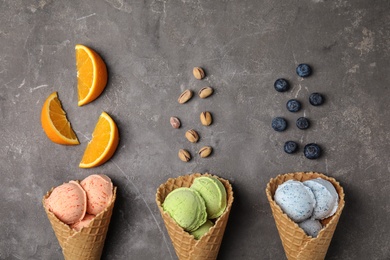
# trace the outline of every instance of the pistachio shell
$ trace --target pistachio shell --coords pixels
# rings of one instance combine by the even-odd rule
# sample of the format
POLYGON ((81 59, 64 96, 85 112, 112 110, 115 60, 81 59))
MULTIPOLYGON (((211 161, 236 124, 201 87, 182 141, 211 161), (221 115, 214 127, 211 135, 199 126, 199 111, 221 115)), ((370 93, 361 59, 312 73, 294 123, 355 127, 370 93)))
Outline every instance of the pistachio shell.
POLYGON ((212 147, 206 146, 205 146, 201 148, 198 153, 200 156, 200 157, 204 158, 208 157, 211 153, 212 151, 212 147))
POLYGON ((209 126, 212 122, 212 117, 210 112, 206 111, 200 114, 200 120, 202 124, 202 125, 207 126, 209 126))
POLYGON ((198 93, 199 97, 203 99, 209 97, 213 92, 213 88, 206 86, 208 87, 202 87, 204 88, 200 89, 198 93))
POLYGON ((170 124, 171 124, 173 128, 177 129, 180 128, 181 124, 180 120, 176 117, 171 117, 170 120, 170 124))
POLYGON ((195 130, 191 129, 192 130, 188 130, 185 134, 185 136, 188 140, 189 141, 193 143, 195 143, 199 140, 199 136, 197 132, 195 130))
POLYGON ((185 103, 191 99, 193 95, 193 92, 190 90, 188 89, 181 93, 181 94, 178 99, 178 101, 180 104, 184 104, 185 103))
POLYGON ((191 155, 190 154, 187 150, 181 149, 180 149, 178 153, 178 157, 181 158, 179 159, 185 162, 187 162, 191 159, 191 155))
POLYGON ((193 70, 193 74, 196 79, 200 80, 204 78, 205 76, 204 70, 203 69, 199 67, 195 67, 193 70))

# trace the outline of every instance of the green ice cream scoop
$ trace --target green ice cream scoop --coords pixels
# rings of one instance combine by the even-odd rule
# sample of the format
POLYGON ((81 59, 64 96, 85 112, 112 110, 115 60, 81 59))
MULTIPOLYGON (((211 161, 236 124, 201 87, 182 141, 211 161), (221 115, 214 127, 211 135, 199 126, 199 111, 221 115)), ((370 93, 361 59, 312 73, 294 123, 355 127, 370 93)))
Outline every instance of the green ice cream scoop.
POLYGON ((209 220, 207 220, 203 225, 196 230, 192 232, 190 232, 191 236, 192 234, 196 240, 199 240, 202 236, 208 232, 210 228, 215 224, 209 220))
POLYGON ((203 176, 194 179, 192 186, 191 184, 191 189, 198 191, 204 200, 205 201, 207 214, 208 219, 214 219, 222 215, 226 208, 227 202, 227 197, 225 188, 221 181, 213 177, 203 176))
POLYGON ((206 206, 204 201, 198 192, 192 189, 181 187, 183 188, 178 188, 169 193, 162 205, 163 209, 175 220, 177 224, 185 230, 190 232, 197 229, 206 222, 207 218, 206 206))

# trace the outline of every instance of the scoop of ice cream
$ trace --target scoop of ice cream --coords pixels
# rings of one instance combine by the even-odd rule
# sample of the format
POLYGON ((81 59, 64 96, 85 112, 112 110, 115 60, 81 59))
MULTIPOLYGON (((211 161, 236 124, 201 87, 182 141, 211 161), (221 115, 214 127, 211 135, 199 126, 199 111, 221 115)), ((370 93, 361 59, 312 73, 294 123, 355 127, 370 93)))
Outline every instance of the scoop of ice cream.
POLYGON ((86 214, 85 213, 85 217, 80 221, 75 223, 76 224, 71 225, 71 228, 77 231, 79 231, 84 227, 90 226, 89 225, 91 221, 92 221, 95 216, 94 215, 86 214))
POLYGON ((80 182, 82 187, 85 191, 87 196, 87 213, 89 214, 96 215, 103 211, 108 206, 112 199, 113 193, 113 185, 110 178, 108 176, 101 174, 95 174, 89 176, 80 182))
POLYGON ((300 227, 304 230, 307 235, 313 237, 313 238, 317 237, 318 234, 322 227, 321 223, 317 220, 313 219, 308 219, 300 223, 298 223, 299 227, 300 227))
POLYGON ((332 216, 336 212, 338 205, 338 194, 336 190, 332 184, 328 181, 320 178, 304 181, 303 184, 310 188, 313 192, 316 200, 316 205, 313 212, 313 218, 318 219, 323 219, 332 216))
POLYGON ((205 203, 200 194, 196 191, 192 189, 183 187, 174 190, 169 193, 162 205, 163 209, 175 220, 177 224, 185 230, 190 232, 195 230, 205 223, 207 219, 207 215, 205 203))
POLYGON ((87 199, 86 194, 82 187, 78 183, 74 181, 70 181, 69 183, 65 183, 53 189, 50 195, 45 202, 47 207, 50 211, 54 213, 57 218, 66 224, 72 224, 77 222, 83 219, 86 213, 87 199))
POLYGON ((209 220, 207 220, 203 225, 194 231, 189 233, 192 235, 193 235, 196 240, 199 240, 202 236, 208 232, 210 228, 215 224, 209 220))
POLYGON ((206 209, 208 217, 208 219, 214 219, 220 216, 225 211, 227 203, 227 198, 226 191, 224 186, 217 178, 205 176, 194 178, 193 184, 191 185, 191 189, 197 190, 204 200, 206 205, 206 209))
POLYGON ((296 222, 300 222, 304 220, 309 218, 312 214, 316 203, 315 197, 311 189, 300 182, 294 180, 290 180, 278 186, 276 191, 274 197, 275 202, 280 206, 284 213, 288 215, 292 220, 296 222))

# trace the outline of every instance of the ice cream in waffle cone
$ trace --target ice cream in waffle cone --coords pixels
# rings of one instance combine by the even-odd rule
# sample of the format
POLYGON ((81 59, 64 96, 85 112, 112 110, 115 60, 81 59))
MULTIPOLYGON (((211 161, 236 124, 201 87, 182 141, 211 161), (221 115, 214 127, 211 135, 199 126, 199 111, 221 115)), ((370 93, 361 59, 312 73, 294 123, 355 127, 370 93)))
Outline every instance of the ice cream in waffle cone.
POLYGON ((345 204, 344 197, 344 193, 343 189, 335 179, 320 173, 312 172, 298 172, 279 175, 277 177, 270 180, 267 186, 266 191, 267 196, 274 218, 286 255, 289 260, 321 260, 325 259, 326 254, 341 214, 345 204), (308 180, 315 179, 318 178, 322 178, 332 183, 338 194, 339 198, 337 210, 335 214, 320 221, 323 227, 316 238, 309 236, 293 221, 287 216, 277 204, 274 199, 275 192, 279 185, 289 180, 305 181, 308 180))
POLYGON ((51 189, 43 198, 43 205, 49 220, 61 247, 65 260, 97 260, 101 258, 101 256, 112 213, 116 196, 116 187, 114 187, 111 201, 105 209, 94 217, 88 226, 84 227, 79 231, 74 230, 68 225, 64 223, 56 217, 54 213, 49 210, 45 202, 45 201, 50 195, 54 188, 51 189))
POLYGON ((180 260, 212 260, 216 259, 218 254, 224 233, 228 220, 232 204, 234 199, 232 187, 229 181, 207 173, 205 174, 195 173, 189 175, 181 176, 177 178, 171 178, 157 189, 156 198, 156 202, 161 214, 177 255, 180 260), (185 187, 189 188, 196 177, 206 176, 215 177, 222 182, 226 190, 227 198, 227 204, 226 209, 221 216, 216 219, 214 226, 211 227, 209 231, 198 240, 197 240, 187 232, 182 229, 168 213, 164 211, 162 205, 165 199, 170 192, 178 188, 185 187))

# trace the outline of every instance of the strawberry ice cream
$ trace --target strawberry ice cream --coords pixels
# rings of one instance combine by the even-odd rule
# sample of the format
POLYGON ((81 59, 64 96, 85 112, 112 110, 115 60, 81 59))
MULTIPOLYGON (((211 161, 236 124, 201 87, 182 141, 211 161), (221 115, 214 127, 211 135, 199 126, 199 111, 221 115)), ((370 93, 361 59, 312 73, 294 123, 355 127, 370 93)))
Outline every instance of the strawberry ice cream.
POLYGON ((66 224, 72 224, 77 222, 83 219, 86 213, 87 203, 87 198, 86 193, 77 181, 70 181, 69 183, 65 183, 55 188, 45 202, 49 210, 54 213, 57 218, 66 224))
POLYGON ((87 213, 89 214, 96 215, 103 211, 108 205, 111 202, 113 194, 113 185, 109 177, 103 174, 95 174, 87 177, 80 183, 83 189, 85 190, 87 198, 87 213))
POLYGON ((80 221, 72 225, 71 224, 71 228, 77 231, 79 231, 84 227, 85 227, 89 226, 90 222, 94 219, 95 216, 94 215, 86 214, 85 213, 85 217, 80 221))

